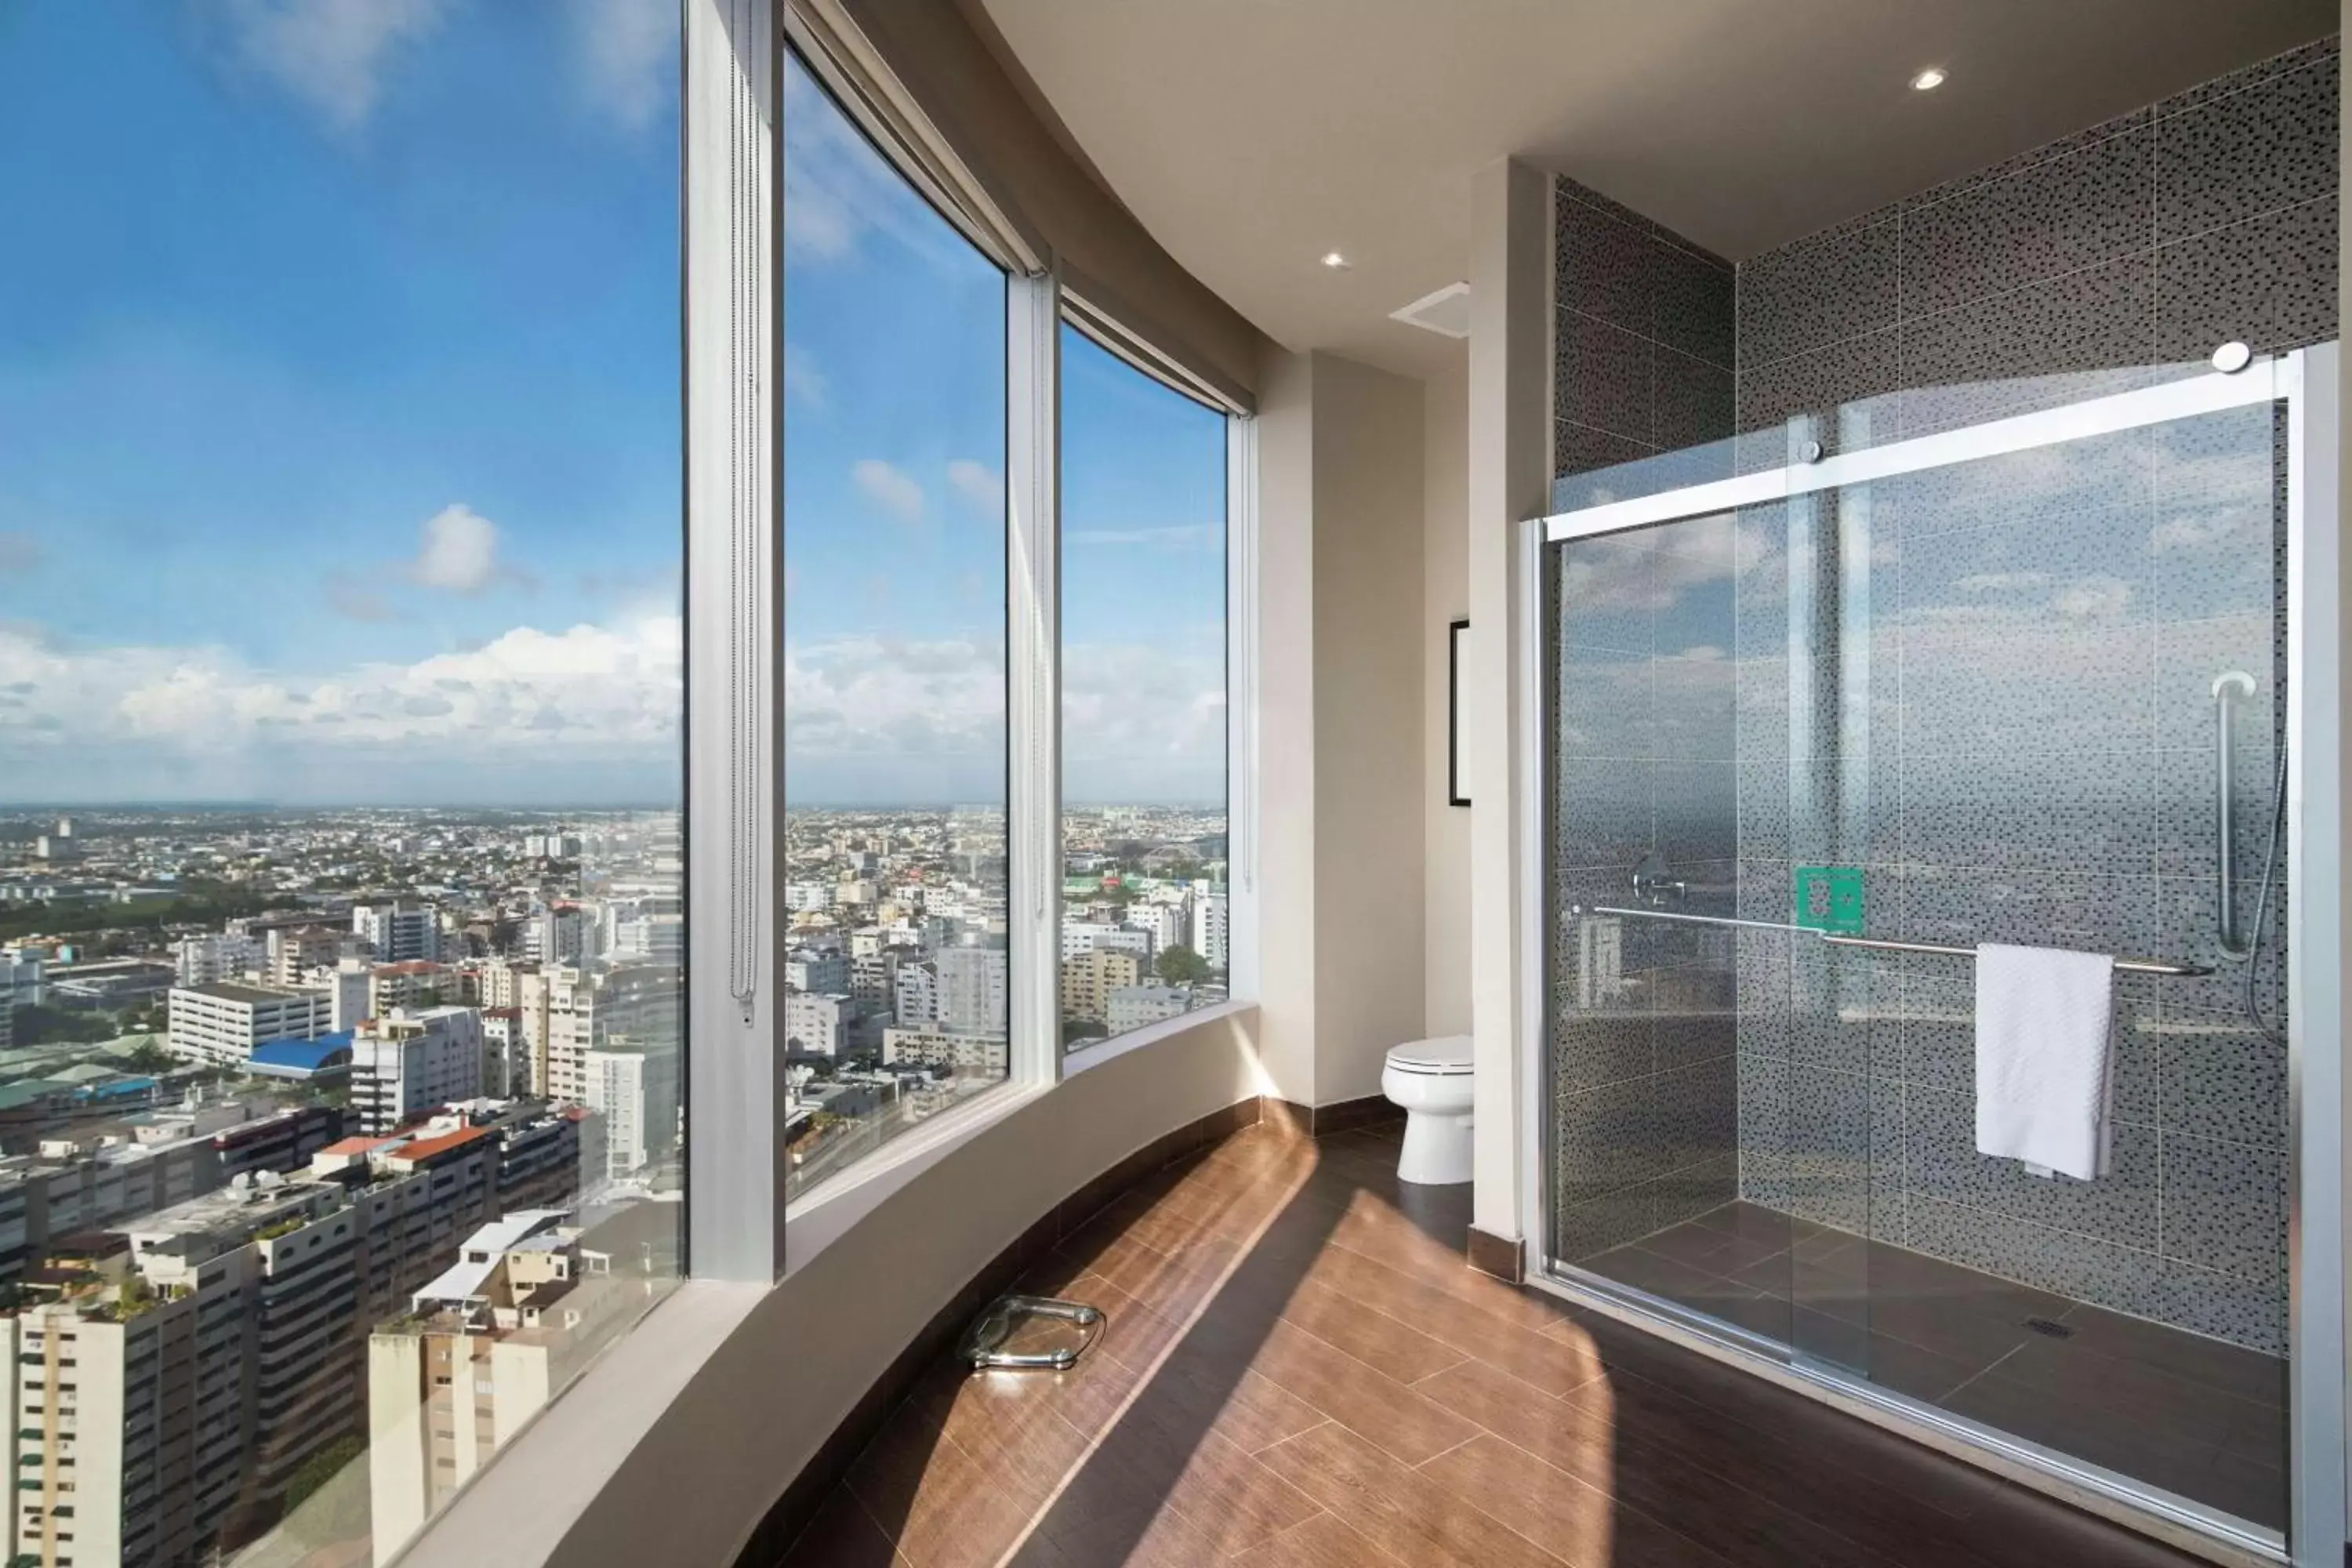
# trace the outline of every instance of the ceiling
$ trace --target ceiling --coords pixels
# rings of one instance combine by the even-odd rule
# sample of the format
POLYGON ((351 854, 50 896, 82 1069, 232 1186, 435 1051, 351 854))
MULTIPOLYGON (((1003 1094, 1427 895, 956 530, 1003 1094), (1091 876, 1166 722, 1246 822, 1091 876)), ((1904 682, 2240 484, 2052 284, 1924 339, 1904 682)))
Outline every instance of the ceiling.
POLYGON ((980 0, 1007 45, 1098 174, 1179 262, 1286 347, 1328 349, 1407 374, 1433 375, 1459 362, 1460 345, 1387 320, 1388 312, 1467 274, 1471 176, 1496 157, 1516 153, 1575 178, 1735 261, 2336 29, 2336 0, 980 0), (1908 79, 1931 64, 1950 73, 1936 92, 1911 91, 1908 79), (1333 271, 1318 259, 1336 249, 1351 266, 1333 271))

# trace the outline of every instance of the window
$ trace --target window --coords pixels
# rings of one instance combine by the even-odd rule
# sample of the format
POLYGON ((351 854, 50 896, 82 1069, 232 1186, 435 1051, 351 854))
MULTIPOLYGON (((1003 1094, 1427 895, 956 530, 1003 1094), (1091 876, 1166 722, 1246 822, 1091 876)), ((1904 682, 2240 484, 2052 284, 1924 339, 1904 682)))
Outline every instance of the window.
POLYGON ((1226 742, 1226 431, 1224 416, 1138 370, 1074 328, 1062 330, 1061 623, 1063 884, 1060 994, 1064 1046, 1068 1049, 1225 999, 1230 963, 1226 742))
POLYGON ((129 1425, 82 1446, 65 1485, 95 1509, 152 1509, 94 1532, 148 1531, 142 1561, 234 1560, 259 1534, 269 1559, 387 1560, 424 1517, 372 1512, 371 1497, 425 1496, 425 1455, 365 1452, 366 1435, 425 1397, 425 1358, 393 1354, 462 1326, 431 1289, 467 1244, 611 1259, 610 1274, 574 1269, 565 1331, 518 1338, 552 1389, 656 1299, 679 1268, 682 658, 678 49, 675 6, 205 4, 157 16, 103 6, 0 6, 0 202, 20 214, 0 264, 0 1020, 79 1086, 24 1133, 69 1148, 140 1117, 149 1182, 105 1184, 91 1159, 44 1153, 16 1175, 56 1194, 13 1223, 32 1227, 0 1279, 0 1354, 67 1337, 74 1382, 23 1387, 21 1433, 55 1426, 80 1375, 118 1389, 129 1425), (139 1436, 156 1410, 187 1461, 142 1479, 139 1436), (374 1245, 269 1245, 329 1215, 374 1245), (128 1231, 233 1239, 227 1252, 123 1242, 128 1231), (191 1427, 154 1391, 204 1389, 204 1419, 191 1427), (318 1330, 320 1300, 358 1303, 349 1327, 318 1330))
POLYGON ((784 93, 783 395, 785 701, 783 766, 786 945, 782 1032, 789 1059, 789 1185, 795 1194, 1008 1075, 1012 946, 1008 934, 1006 791, 1005 276, 917 195, 796 59, 787 59, 784 93))

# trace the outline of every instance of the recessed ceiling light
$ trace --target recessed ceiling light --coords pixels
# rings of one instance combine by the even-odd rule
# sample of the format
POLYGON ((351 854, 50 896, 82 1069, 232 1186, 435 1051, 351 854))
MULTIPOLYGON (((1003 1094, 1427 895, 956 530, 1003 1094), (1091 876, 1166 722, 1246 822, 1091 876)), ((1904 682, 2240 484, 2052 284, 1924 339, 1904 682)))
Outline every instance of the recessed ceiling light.
POLYGON ((1947 80, 1947 72, 1939 68, 1927 68, 1911 78, 1909 86, 1916 91, 1928 91, 1939 87, 1947 80))
POLYGON ((1335 270, 1349 269, 1351 265, 1342 254, 1335 250, 1325 253, 1321 258, 1321 264, 1327 268, 1335 270))

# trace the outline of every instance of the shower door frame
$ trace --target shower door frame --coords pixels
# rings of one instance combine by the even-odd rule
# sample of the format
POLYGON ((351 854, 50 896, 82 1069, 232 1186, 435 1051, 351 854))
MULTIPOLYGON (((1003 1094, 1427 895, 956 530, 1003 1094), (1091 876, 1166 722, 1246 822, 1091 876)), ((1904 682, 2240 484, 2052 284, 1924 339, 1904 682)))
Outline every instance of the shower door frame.
POLYGON ((2294 958, 2343 953, 2339 692, 2342 552, 2338 533, 2338 344, 2334 342, 2254 361, 2236 374, 2215 372, 1908 440, 1542 517, 1519 523, 1512 560, 1516 837, 1539 853, 1541 864, 1518 867, 1518 1148, 1538 1168, 1521 1185, 1522 1226, 1531 1255, 1527 1282, 1761 1375, 1937 1448, 2216 1560, 2334 1567, 2347 1560, 2344 1201, 2343 965, 2294 958), (2285 1537, 1871 1383, 1866 1378, 1672 1301, 1562 1263, 1552 1257, 1553 1159, 1549 1054, 1552 908, 1544 584, 1549 546, 2002 455, 2269 402, 2285 403, 2288 447, 2288 1174, 2290 1506, 2285 1537))

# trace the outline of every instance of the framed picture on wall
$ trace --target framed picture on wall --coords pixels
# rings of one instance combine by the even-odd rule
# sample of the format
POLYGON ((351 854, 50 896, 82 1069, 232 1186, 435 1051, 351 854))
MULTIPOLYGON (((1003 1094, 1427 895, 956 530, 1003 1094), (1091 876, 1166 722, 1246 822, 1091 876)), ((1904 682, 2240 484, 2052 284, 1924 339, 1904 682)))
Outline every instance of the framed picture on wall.
POLYGON ((1466 807, 1471 804, 1464 787, 1461 766, 1462 731, 1465 716, 1464 688, 1465 672, 1464 651, 1465 636, 1470 623, 1465 617, 1450 622, 1448 665, 1448 791, 1450 805, 1466 807))

